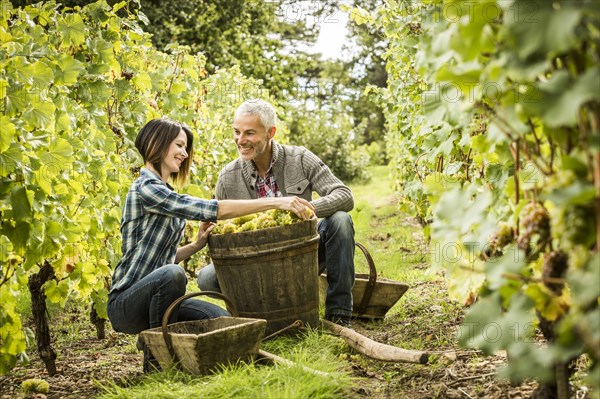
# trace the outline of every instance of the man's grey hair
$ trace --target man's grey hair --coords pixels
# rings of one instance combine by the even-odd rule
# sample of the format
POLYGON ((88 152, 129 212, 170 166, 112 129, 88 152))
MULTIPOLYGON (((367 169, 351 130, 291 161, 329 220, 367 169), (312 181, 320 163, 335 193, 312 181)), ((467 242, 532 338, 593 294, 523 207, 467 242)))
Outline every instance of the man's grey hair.
POLYGON ((265 128, 268 132, 272 127, 276 126, 277 120, 276 112, 273 106, 268 102, 264 100, 260 99, 252 99, 246 101, 239 106, 235 112, 235 117, 246 114, 253 115, 257 115, 265 128))

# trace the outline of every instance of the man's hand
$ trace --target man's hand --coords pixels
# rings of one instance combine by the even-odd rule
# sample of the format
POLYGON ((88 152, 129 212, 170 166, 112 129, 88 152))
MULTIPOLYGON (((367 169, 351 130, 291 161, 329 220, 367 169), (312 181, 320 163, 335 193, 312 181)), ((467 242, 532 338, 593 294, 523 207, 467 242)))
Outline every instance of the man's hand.
POLYGON ((308 201, 302 198, 294 196, 288 197, 281 197, 276 199, 279 201, 278 205, 278 209, 284 210, 288 210, 293 212, 299 217, 304 220, 312 218, 316 213, 314 208, 312 204, 308 201))

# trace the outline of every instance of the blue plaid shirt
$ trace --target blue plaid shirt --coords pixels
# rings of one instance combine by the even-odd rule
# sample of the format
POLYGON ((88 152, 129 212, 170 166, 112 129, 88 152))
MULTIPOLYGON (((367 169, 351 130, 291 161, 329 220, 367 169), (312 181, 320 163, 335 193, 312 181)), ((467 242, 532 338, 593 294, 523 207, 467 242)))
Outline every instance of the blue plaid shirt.
POLYGON ((216 200, 206 200, 176 193, 171 186, 163 182, 158 175, 148 169, 142 168, 140 172, 140 176, 132 185, 127 195, 121 221, 122 247, 123 257, 116 266, 113 274, 111 292, 125 290, 144 277, 161 266, 174 263, 177 249, 183 237, 183 232, 187 219, 209 221, 216 221, 218 206, 216 200))

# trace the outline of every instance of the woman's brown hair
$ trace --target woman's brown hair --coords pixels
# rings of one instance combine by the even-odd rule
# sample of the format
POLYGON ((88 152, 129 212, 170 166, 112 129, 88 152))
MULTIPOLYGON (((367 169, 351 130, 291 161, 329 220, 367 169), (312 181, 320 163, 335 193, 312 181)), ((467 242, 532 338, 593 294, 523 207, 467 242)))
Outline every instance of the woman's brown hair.
POLYGON ((187 142, 186 151, 188 156, 182 163, 178 172, 171 174, 171 180, 179 185, 185 184, 188 178, 193 155, 193 135, 190 128, 185 125, 166 118, 158 118, 150 121, 141 129, 136 138, 135 145, 139 152, 142 156, 144 163, 150 162, 157 172, 162 176, 161 163, 168 150, 171 143, 175 140, 183 129, 187 137, 187 142))

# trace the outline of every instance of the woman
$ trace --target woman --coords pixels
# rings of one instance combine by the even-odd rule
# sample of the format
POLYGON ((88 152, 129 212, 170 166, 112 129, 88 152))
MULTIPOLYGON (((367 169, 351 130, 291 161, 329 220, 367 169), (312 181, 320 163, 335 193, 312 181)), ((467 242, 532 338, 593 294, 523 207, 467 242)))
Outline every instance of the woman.
MULTIPOLYGON (((186 259, 204 247, 215 220, 232 218, 270 209, 282 209, 292 211, 302 218, 308 218, 307 207, 315 211, 309 202, 297 197, 269 198, 250 200, 206 200, 176 193, 169 183, 169 179, 182 186, 187 180, 192 159, 193 135, 189 128, 166 118, 150 120, 140 131, 134 144, 142 156, 145 166, 140 172, 140 176, 132 185, 128 193, 122 215, 121 226, 123 255, 114 270, 107 308, 109 318, 115 331, 136 334, 146 329, 160 326, 163 315, 170 304, 179 297, 185 294, 187 279, 183 268, 177 264, 186 259), (196 241, 178 248, 187 219, 202 221, 196 241)), ((205 319, 228 315, 227 311, 213 304, 195 299, 187 299, 171 316, 169 322, 205 319)), ((144 371, 150 371, 150 365, 158 366, 144 347, 144 371)))

